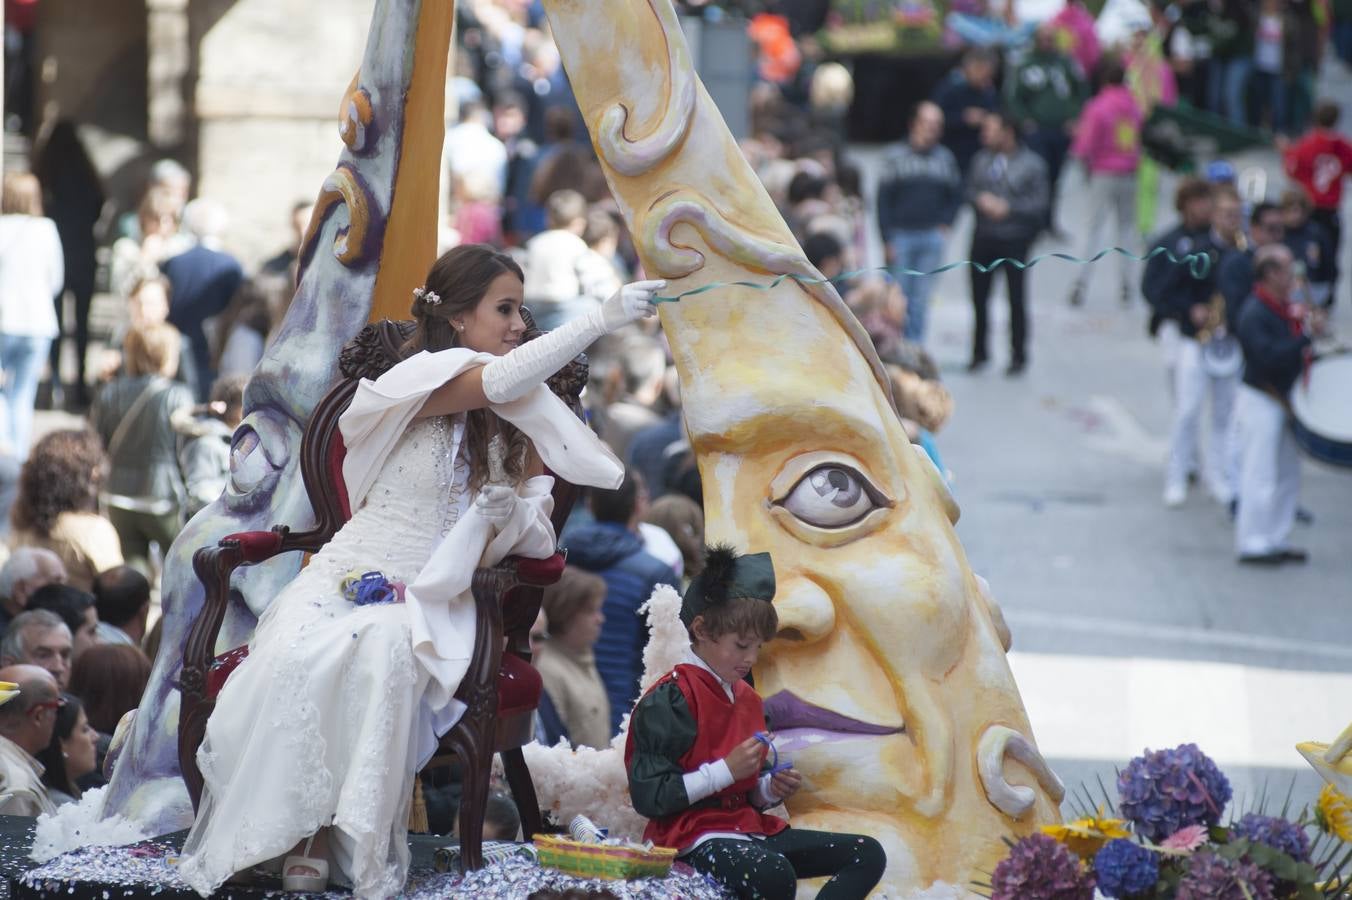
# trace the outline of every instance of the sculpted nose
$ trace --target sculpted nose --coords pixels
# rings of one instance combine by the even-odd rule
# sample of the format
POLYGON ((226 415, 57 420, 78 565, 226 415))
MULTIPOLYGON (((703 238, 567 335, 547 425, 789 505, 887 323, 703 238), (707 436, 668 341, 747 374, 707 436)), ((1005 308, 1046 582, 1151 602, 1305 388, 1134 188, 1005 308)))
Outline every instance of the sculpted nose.
POLYGON ((774 603, 778 618, 778 628, 777 639, 806 643, 816 642, 827 636, 835 628, 835 608, 830 596, 824 588, 808 578, 801 576, 786 579, 777 592, 774 603))

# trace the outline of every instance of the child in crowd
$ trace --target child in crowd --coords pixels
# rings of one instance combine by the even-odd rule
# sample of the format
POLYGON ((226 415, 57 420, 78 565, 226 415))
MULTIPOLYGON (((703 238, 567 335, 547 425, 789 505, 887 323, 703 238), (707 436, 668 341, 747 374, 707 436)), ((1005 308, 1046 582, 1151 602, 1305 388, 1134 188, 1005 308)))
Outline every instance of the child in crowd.
POLYGON ((775 578, 769 553, 738 556, 730 547, 709 548, 704 571, 688 586, 680 613, 693 641, 686 660, 656 682, 636 705, 624 757, 634 809, 650 819, 643 837, 657 845, 677 848, 685 862, 707 874, 741 898, 794 898, 798 879, 831 876, 817 897, 855 900, 866 897, 884 873, 886 862, 882 847, 874 838, 791 828, 785 820, 765 813, 798 790, 802 779, 794 769, 765 770, 766 726, 761 699, 746 681, 763 642, 773 638, 779 625, 774 607, 775 578))
POLYGON ((593 649, 605 619, 602 607, 607 591, 606 582, 599 576, 569 565, 557 583, 545 589, 543 603, 549 637, 532 660, 543 678, 544 688, 560 718, 573 745, 604 749, 610 742, 610 708, 605 686, 597 670, 593 649))

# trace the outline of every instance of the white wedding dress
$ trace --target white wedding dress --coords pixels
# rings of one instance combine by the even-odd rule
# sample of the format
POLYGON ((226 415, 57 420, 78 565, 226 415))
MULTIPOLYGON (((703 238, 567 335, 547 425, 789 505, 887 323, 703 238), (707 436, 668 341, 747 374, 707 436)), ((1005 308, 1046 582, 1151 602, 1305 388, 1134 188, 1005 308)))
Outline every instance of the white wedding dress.
MULTIPOLYGON (((547 475, 526 480, 512 522, 495 529, 476 513, 466 486, 469 466, 460 449, 464 417, 413 419, 428 392, 483 356, 456 349, 412 357, 375 382, 363 382, 342 424, 349 451, 343 471, 357 512, 261 615, 248 656, 222 688, 197 757, 205 782, 202 801, 177 869, 184 881, 206 897, 234 873, 283 855, 321 827, 330 826, 330 852, 340 875, 359 897, 384 898, 402 890, 409 865, 406 829, 415 773, 435 749, 437 739, 464 709, 452 696, 467 667, 475 617, 468 589, 473 570, 512 554, 542 557, 554 550, 547 475), (340 581, 347 572, 377 572, 408 585, 408 602, 357 606, 343 597, 340 581)), ((575 483, 614 486, 623 470, 598 440, 543 385, 527 397, 494 410, 526 431, 550 467, 575 483)))

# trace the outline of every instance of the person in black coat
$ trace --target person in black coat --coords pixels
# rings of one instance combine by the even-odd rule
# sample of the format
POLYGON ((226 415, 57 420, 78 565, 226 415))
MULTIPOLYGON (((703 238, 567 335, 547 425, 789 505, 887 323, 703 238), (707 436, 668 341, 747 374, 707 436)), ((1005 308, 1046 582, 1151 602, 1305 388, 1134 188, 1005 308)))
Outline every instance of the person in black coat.
MULTIPOLYGON (((64 292, 69 292, 74 300, 76 357, 75 405, 84 409, 89 400, 86 382, 86 359, 89 341, 89 321, 97 267, 95 227, 101 217, 106 199, 100 177, 71 121, 63 119, 57 122, 36 156, 33 169, 44 189, 45 196, 44 208, 56 224, 63 250, 65 279, 64 292)), ((59 334, 50 351, 54 407, 59 405, 61 339, 59 334)), ((56 305, 59 328, 65 332, 64 302, 58 297, 56 305)))
POLYGON ((1254 255, 1261 247, 1283 243, 1285 237, 1282 210, 1273 203, 1261 202, 1252 208, 1248 239, 1244 249, 1233 249, 1223 254, 1216 268, 1218 289, 1225 301, 1227 319, 1233 331, 1239 312, 1255 286, 1254 255))
POLYGON ((1244 352, 1245 368, 1239 399, 1241 466, 1235 532, 1236 549, 1240 563, 1269 566, 1305 562, 1307 553, 1288 544, 1298 506, 1300 483, 1300 455, 1289 425, 1289 393, 1313 357, 1311 336, 1323 331, 1325 312, 1292 302, 1292 290, 1296 280, 1292 255, 1288 247, 1277 245, 1261 249, 1255 256, 1256 287, 1237 316, 1237 335, 1244 352))
POLYGON ((1285 230, 1284 241, 1291 250, 1298 267, 1303 266, 1310 302, 1325 306, 1332 304, 1334 283, 1337 275, 1336 257, 1337 250, 1330 234, 1321 224, 1312 218, 1314 209, 1313 202, 1303 190, 1296 188, 1285 192, 1282 196, 1281 208, 1285 230))
POLYGON ((1212 374, 1203 366, 1204 344, 1225 321, 1217 301, 1216 262, 1224 248, 1218 244, 1212 231, 1213 186, 1199 179, 1186 179, 1176 193, 1175 204, 1182 222, 1154 240, 1152 247, 1166 251, 1150 257, 1143 274, 1141 291, 1152 309, 1150 331, 1166 343, 1166 359, 1174 402, 1163 496, 1165 505, 1174 509, 1185 502, 1190 478, 1199 455, 1202 412, 1209 393, 1212 412, 1205 473, 1211 491, 1218 501, 1228 504, 1232 494, 1223 453, 1235 388, 1235 376, 1220 377, 1212 374), (1204 277, 1195 277, 1191 265, 1180 261, 1193 253, 1206 253, 1212 262, 1204 277))
POLYGON ((219 236, 225 226, 224 211, 209 201, 199 199, 190 203, 185 213, 185 224, 199 241, 192 248, 165 261, 160 267, 171 286, 171 303, 168 321, 182 333, 190 345, 196 377, 193 387, 198 403, 206 402, 215 375, 212 350, 208 343, 203 326, 205 321, 224 312, 243 280, 243 268, 234 257, 219 249, 219 236))
POLYGON ((958 164, 959 172, 968 173, 973 159, 982 146, 981 133, 986 114, 1000 110, 1000 98, 994 84, 998 58, 991 49, 973 46, 963 54, 959 69, 953 72, 936 90, 932 99, 942 109, 945 124, 942 142, 952 153, 958 164))
POLYGON ((973 354, 968 371, 978 371, 988 362, 988 301, 996 271, 1004 271, 1010 308, 1011 359, 1005 374, 1019 376, 1027 366, 1028 320, 1025 299, 1026 271, 1007 262, 998 270, 988 268, 1001 259, 1025 261, 1033 240, 1042 227, 1050 196, 1046 165, 1040 157, 1020 143, 1018 123, 1006 114, 992 113, 986 115, 982 136, 984 148, 974 157, 966 188, 976 217, 969 259, 987 269, 970 268, 971 295, 974 311, 973 354))

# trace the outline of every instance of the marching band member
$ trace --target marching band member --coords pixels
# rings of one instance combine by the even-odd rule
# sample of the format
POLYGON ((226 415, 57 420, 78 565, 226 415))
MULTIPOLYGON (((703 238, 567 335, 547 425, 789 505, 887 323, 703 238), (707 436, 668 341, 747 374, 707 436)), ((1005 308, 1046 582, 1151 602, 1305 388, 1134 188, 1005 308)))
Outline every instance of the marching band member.
MULTIPOLYGON (((1202 345, 1197 336, 1211 323, 1213 298, 1216 288, 1214 264, 1203 279, 1194 278, 1189 266, 1173 264, 1163 253, 1149 258, 1142 281, 1142 292, 1152 308, 1151 333, 1159 333, 1165 346, 1166 360, 1172 374, 1174 411, 1171 427, 1163 500, 1166 506, 1179 507, 1185 502, 1190 472, 1196 459, 1201 412, 1210 381, 1203 366, 1202 345)), ((1174 202, 1183 222, 1156 240, 1154 247, 1163 247, 1177 259, 1200 251, 1211 255, 1213 263, 1220 252, 1212 240, 1212 186, 1199 179, 1187 179, 1179 186, 1174 202)), ((1223 469, 1221 453, 1223 430, 1209 441, 1208 475, 1214 482, 1223 469)), ((1213 409, 1226 401, 1211 383, 1213 409)))
POLYGON ((1288 394, 1312 357, 1311 336, 1322 331, 1325 319, 1324 310, 1312 310, 1291 301, 1295 278, 1292 252, 1282 244, 1261 248, 1255 255, 1256 286, 1237 317, 1236 331, 1245 356, 1245 370, 1238 403, 1241 463, 1236 530, 1236 547, 1240 564, 1269 565, 1306 561, 1308 553, 1287 544, 1296 516, 1300 484, 1300 465, 1296 442, 1288 424, 1289 412, 1288 394))

